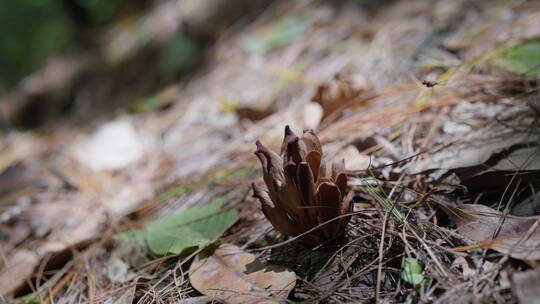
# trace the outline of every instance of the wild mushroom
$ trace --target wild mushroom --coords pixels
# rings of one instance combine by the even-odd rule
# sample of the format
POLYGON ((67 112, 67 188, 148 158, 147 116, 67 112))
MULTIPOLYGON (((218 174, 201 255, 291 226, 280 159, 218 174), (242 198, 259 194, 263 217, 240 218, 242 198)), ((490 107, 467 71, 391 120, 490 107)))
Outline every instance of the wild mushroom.
POLYGON ((301 137, 296 136, 290 128, 285 126, 285 135, 281 149, 281 156, 264 146, 260 141, 256 142, 257 149, 255 153, 262 165, 263 177, 267 190, 252 183, 254 195, 260 202, 264 215, 279 232, 292 237, 297 236, 315 227, 320 227, 302 237, 303 241, 318 245, 343 233, 350 219, 350 215, 330 221, 335 218, 350 212, 352 207, 352 193, 347 194, 347 176, 344 171, 344 164, 343 160, 333 163, 329 171, 326 167, 319 139, 312 130, 305 130, 301 137))

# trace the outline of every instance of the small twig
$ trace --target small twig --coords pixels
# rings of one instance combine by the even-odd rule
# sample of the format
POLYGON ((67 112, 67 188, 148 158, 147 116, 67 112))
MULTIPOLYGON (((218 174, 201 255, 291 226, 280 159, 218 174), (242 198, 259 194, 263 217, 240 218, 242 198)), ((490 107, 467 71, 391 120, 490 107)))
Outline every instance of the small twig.
POLYGON ((78 186, 76 181, 57 165, 51 165, 49 168, 52 173, 64 183, 65 187, 69 190, 79 190, 79 186, 78 186))
POLYGON ((445 276, 450 277, 450 273, 448 273, 446 269, 439 260, 439 259, 432 250, 426 243, 423 239, 419 237, 415 230, 410 227, 406 222, 404 226, 405 227, 407 227, 416 237, 420 242, 437 265, 445 276))
POLYGON ((347 247, 356 242, 369 236, 362 236, 362 237, 354 239, 341 247, 333 254, 321 268, 313 277, 313 279, 317 278, 322 272, 332 261, 335 257, 347 247))
POLYGON ((377 269, 377 278, 375 294, 375 303, 378 303, 379 297, 382 278, 382 266, 384 247, 384 240, 386 232, 386 227, 388 222, 389 214, 388 210, 385 214, 384 219, 381 236, 381 239, 379 247, 379 252, 378 259, 379 261, 377 269))
POLYGON ((53 302, 51 301, 54 297, 72 278, 76 277, 77 273, 78 272, 68 272, 56 285, 53 289, 49 291, 49 295, 47 299, 42 303, 47 304, 50 300, 52 304, 53 302))

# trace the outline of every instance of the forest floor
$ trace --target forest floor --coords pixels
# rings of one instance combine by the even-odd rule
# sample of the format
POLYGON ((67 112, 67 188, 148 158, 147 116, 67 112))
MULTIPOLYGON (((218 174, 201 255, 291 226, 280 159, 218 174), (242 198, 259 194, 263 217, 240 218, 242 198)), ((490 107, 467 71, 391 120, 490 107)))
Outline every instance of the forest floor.
POLYGON ((540 181, 539 127, 540 107, 540 4, 533 1, 427 1, 413 0, 371 5, 354 1, 275 1, 249 23, 224 32, 208 52, 204 65, 187 79, 159 90, 137 113, 118 110, 84 124, 66 118, 43 130, 11 131, 2 137, 0 158, 0 303, 204 303, 224 301, 238 303, 291 301, 309 303, 534 303, 540 296, 540 243, 538 186, 540 181), (326 159, 344 159, 353 196, 353 216, 343 237, 312 249, 275 231, 260 210, 259 202, 252 198, 251 183, 263 179, 254 150, 257 139, 275 151, 279 150, 286 124, 299 134, 304 129, 314 129, 320 138, 326 159), (223 261, 218 251, 207 253, 204 248, 230 245, 244 253, 251 264, 253 255, 264 264, 288 268, 275 272, 276 278, 253 278, 223 261), (208 268, 205 280, 193 275, 193 265, 204 260, 202 252, 222 262, 208 268), (291 280, 278 276, 294 273, 289 285, 273 293, 267 280, 291 280), (169 218, 169 227, 158 220, 177 213, 185 217, 169 218), (218 211, 207 211, 212 202, 218 211))

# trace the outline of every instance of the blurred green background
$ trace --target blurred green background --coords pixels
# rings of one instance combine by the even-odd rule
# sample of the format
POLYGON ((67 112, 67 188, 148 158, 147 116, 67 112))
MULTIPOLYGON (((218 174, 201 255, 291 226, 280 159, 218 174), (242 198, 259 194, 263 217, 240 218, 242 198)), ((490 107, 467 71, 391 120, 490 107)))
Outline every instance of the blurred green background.
POLYGON ((103 26, 109 22, 130 2, 137 1, 109 0, 18 0, 14 1, 0 1, 0 8, 0 59, 0 92, 4 91, 14 84, 21 78, 35 70, 51 55, 67 50, 84 46, 87 42, 83 32, 88 29, 103 26))

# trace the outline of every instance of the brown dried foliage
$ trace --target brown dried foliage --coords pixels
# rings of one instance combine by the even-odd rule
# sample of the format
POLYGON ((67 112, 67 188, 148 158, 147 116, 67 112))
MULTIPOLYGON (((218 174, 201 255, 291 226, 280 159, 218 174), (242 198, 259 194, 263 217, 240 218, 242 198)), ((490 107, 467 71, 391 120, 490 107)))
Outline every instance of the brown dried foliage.
POLYGON ((319 85, 314 96, 313 96, 312 101, 321 105, 323 109, 323 120, 333 116, 338 115, 354 101, 363 99, 374 96, 370 91, 372 88, 366 79, 358 75, 352 75, 345 73, 338 73, 332 80, 319 85))
POLYGON ((300 237, 305 243, 318 244, 334 238, 344 232, 346 226, 350 219, 350 215, 331 221, 330 220, 350 212, 351 208, 352 192, 347 195, 347 176, 344 172, 344 165, 343 160, 333 163, 331 168, 327 170, 323 156, 320 141, 312 130, 305 130, 301 137, 296 136, 290 128, 286 125, 284 139, 281 149, 281 156, 267 148, 258 141, 256 142, 257 148, 255 154, 261 162, 266 189, 253 184, 254 197, 260 201, 264 215, 280 233, 294 237, 302 234, 320 225, 321 227, 300 237))

